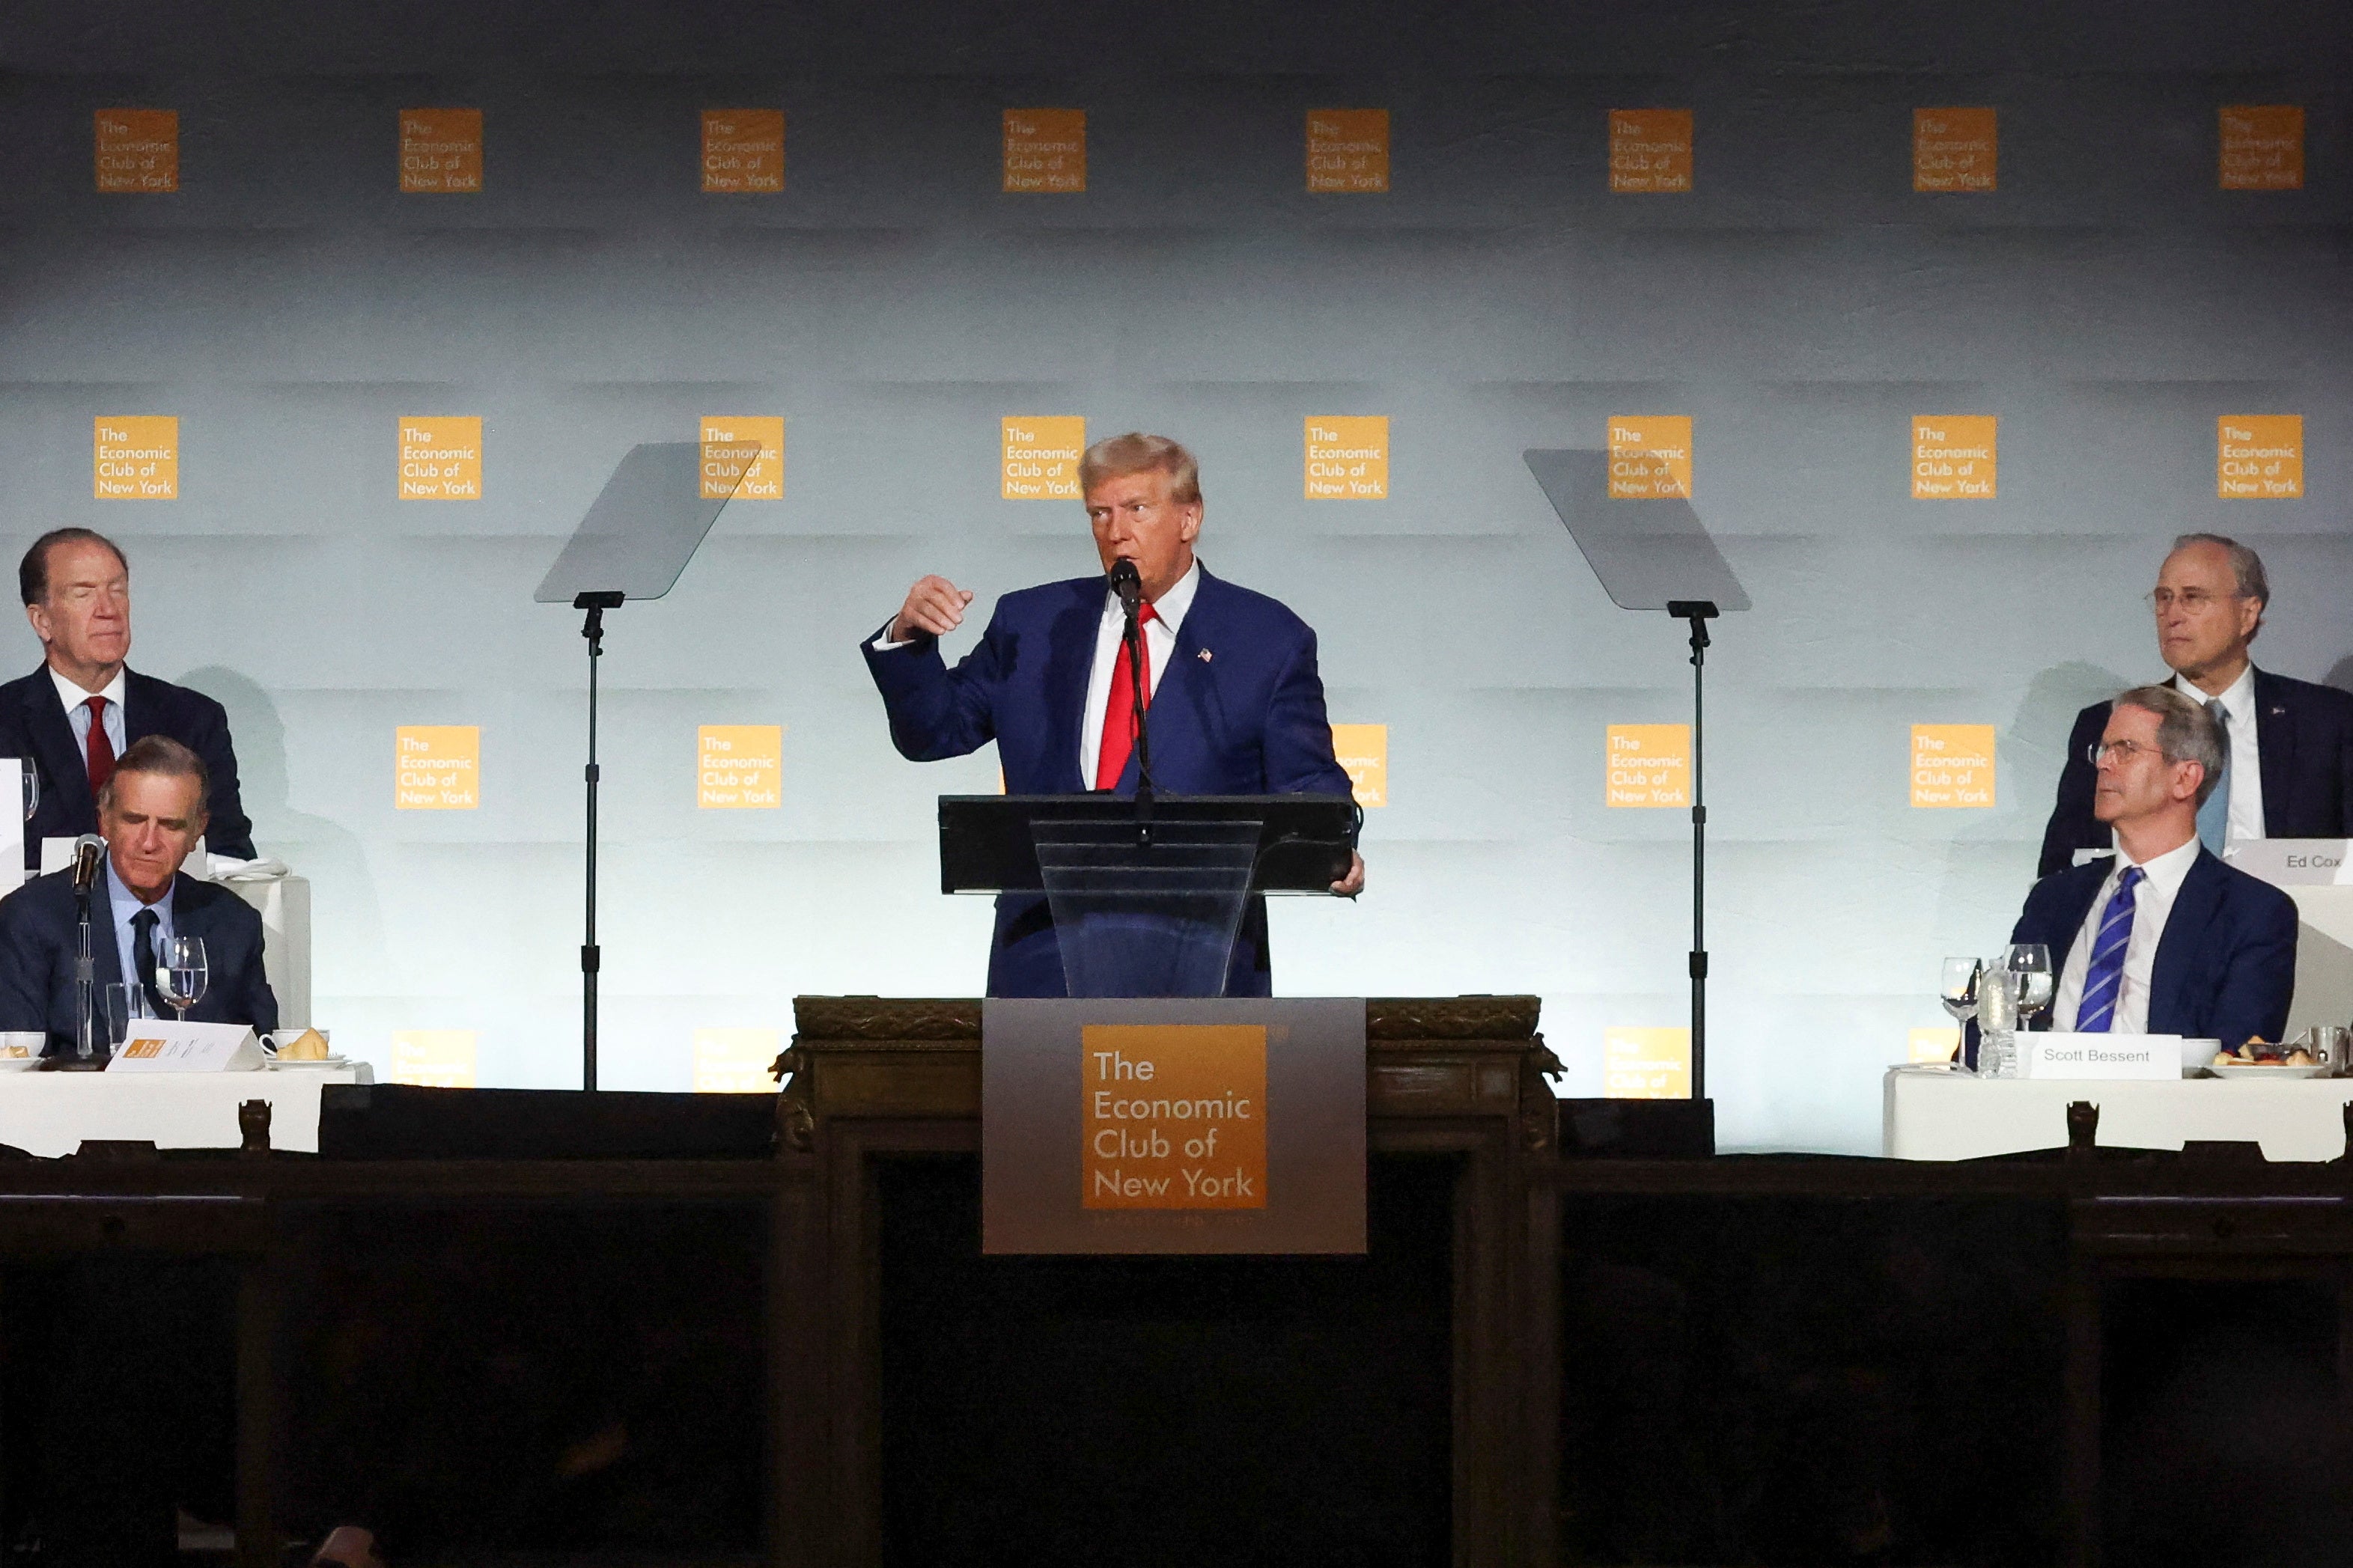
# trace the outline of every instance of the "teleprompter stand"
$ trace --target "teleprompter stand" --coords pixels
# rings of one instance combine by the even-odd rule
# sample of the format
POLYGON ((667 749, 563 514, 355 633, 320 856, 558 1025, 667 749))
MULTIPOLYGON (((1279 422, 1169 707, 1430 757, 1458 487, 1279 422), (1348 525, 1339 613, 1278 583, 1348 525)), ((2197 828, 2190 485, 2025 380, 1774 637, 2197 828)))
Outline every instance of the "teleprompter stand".
POLYGON ((596 937, 600 769, 597 756, 599 666, 603 656, 604 614, 632 599, 655 599, 669 592, 760 454, 759 444, 687 443, 641 443, 624 457, 533 595, 536 603, 566 604, 586 613, 582 634, 588 646, 587 761, 586 765, 585 932, 579 956, 583 985, 583 1089, 596 1090, 601 951, 596 937))
POLYGON ((1140 799, 1091 795, 944 796, 939 801, 943 892, 1044 892, 1051 910, 1069 992, 1071 996, 1218 996, 1222 994, 1245 901, 1255 892, 1324 893, 1347 874, 1361 820, 1361 809, 1346 795, 1152 796, 1140 799))
MULTIPOLYGON (((1528 467, 1614 605, 1629 610, 1661 611, 1687 624, 1693 681, 1692 826, 1693 939, 1687 964, 1691 988, 1691 1093, 1693 1101, 1705 1103, 1706 988, 1709 963, 1705 941, 1704 664, 1711 640, 1707 623, 1726 612, 1747 610, 1751 603, 1686 499, 1620 500, 1609 497, 1609 455, 1599 451, 1531 449, 1523 454, 1528 467)), ((1706 1137, 1712 1147, 1712 1115, 1706 1137)))

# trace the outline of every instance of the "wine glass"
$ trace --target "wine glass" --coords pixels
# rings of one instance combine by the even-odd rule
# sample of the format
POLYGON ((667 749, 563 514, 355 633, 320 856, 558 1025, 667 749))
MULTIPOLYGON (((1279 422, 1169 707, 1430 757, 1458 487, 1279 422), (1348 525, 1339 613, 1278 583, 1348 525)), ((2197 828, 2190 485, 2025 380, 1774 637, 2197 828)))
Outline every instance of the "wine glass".
POLYGON ((22 784, 24 818, 28 824, 36 814, 39 801, 39 780, 37 772, 28 760, 20 763, 20 776, 22 784))
POLYGON ((2004 955, 2004 967, 2014 976, 2017 986, 2020 1015, 2029 1029, 2049 1009, 2054 1000, 2056 977, 2052 971, 2049 946, 2040 942, 2010 945, 2004 955))
MULTIPOLYGON (((1944 1010, 1963 1028, 1978 1011, 1978 988, 1982 967, 1981 961, 1973 956, 1944 958, 1940 988, 1940 1001, 1944 1010)), ((1957 1048, 1954 1058, 1956 1062, 1962 1060, 1962 1053, 1957 1048)))
POLYGON ((175 934, 165 939, 157 956, 155 980, 157 992, 175 1009, 180 1021, 185 1021, 187 1008, 199 1001, 206 993, 208 978, 207 958, 202 938, 175 934))

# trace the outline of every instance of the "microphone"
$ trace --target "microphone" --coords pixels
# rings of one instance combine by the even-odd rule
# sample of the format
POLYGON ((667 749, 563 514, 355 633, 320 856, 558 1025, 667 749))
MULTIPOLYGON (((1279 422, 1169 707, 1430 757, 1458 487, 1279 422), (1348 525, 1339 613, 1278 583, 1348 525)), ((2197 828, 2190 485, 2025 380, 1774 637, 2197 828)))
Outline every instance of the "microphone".
POLYGON ((1132 560, 1123 557, 1115 561, 1108 575, 1110 588, 1120 599, 1131 621, 1139 614, 1141 602, 1141 583, 1137 568, 1132 560))
POLYGON ((73 889, 76 893, 87 893, 92 888, 106 848, 105 841, 97 834, 86 834, 79 837, 74 846, 72 868, 73 889))

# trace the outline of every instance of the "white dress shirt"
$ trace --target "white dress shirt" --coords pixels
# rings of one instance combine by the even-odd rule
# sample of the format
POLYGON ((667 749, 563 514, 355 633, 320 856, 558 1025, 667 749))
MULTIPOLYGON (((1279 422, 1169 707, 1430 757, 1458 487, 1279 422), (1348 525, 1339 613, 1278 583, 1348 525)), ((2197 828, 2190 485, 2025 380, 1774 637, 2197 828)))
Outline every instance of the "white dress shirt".
MULTIPOLYGON (((176 933, 174 914, 174 887, 167 887, 162 899, 153 905, 146 905, 114 875, 110 859, 103 866, 118 952, 119 972, 124 983, 139 987, 153 977, 141 974, 134 964, 135 932, 132 921, 141 909, 153 909, 159 918, 152 939, 153 954, 160 961, 164 954, 165 939, 176 933)), ((144 1016, 153 1012, 153 1005, 145 1000, 143 990, 137 990, 131 1003, 132 1017, 144 1016)))
POLYGON ((2202 707, 2211 700, 2219 700, 2228 719, 2229 742, 2227 842, 2265 837, 2253 667, 2250 664, 2236 680, 2215 699, 2185 677, 2176 676, 2172 685, 2202 707))
MULTIPOLYGON (((1091 789, 1096 779, 1113 675, 1118 660, 1124 657, 1124 612, 1116 595, 1106 590, 1080 734, 1080 775, 1091 789)), ((1148 663, 1147 682, 1154 695, 1174 653, 1178 631, 1198 586, 1199 570, 1198 560, 1171 588, 1152 605, 1155 618, 1142 625, 1148 663)))
POLYGON ((51 668, 47 670, 57 690, 75 738, 78 752, 87 759, 91 713, 87 702, 93 694, 107 700, 103 724, 117 758, 129 746, 123 700, 128 670, 120 668, 107 686, 96 694, 88 691, 51 668))
MULTIPOLYGON (((2141 867, 2145 876, 2134 890, 2134 921, 2126 946, 2118 997, 2109 1029, 2118 1035, 2146 1033, 2154 962, 2174 901, 2201 847, 2194 834, 2185 844, 2155 857, 2141 867)), ((2133 863, 2119 843, 2111 870, 2102 883, 2067 954, 2058 985, 2052 1013, 2054 1029, 2073 1030, 2099 927, 2126 868, 2133 863)))

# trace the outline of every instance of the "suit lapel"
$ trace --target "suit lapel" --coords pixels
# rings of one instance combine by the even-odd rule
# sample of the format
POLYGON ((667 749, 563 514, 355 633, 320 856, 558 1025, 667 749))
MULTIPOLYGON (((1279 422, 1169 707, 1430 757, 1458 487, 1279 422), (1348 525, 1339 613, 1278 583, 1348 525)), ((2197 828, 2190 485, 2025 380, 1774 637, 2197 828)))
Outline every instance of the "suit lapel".
POLYGON ((2258 668, 2254 670, 2253 689, 2259 754, 2259 774, 2267 831, 2277 833, 2272 825, 2290 817, 2289 792, 2295 777, 2295 732, 2293 715, 2285 703, 2279 680, 2258 668))
POLYGON ((151 688, 162 683, 125 668, 124 708, 126 747, 149 735, 161 732, 160 719, 162 705, 154 700, 151 688))
POLYGON ((2206 930, 2219 910, 2224 886, 2221 863, 2207 850, 2200 849, 2174 900, 2152 966, 2147 1027, 2152 1033, 2188 1032, 2181 1027, 2189 1016, 2181 997, 2189 983, 2191 956, 2200 949, 2206 930))
POLYGON ((63 805, 75 809, 75 816, 96 809, 89 785, 87 763, 75 744, 73 732, 46 665, 24 684, 24 731, 44 776, 44 787, 57 791, 63 805))
POLYGON ((1049 662, 1044 683, 1050 730, 1046 742, 1051 767, 1065 779, 1064 793, 1091 791, 1092 784, 1092 770, 1082 767, 1080 757, 1081 734, 1103 609, 1101 594, 1088 580, 1075 583, 1072 602, 1056 613, 1049 631, 1049 662))
POLYGON ((102 1026, 104 986, 124 983, 112 904, 114 879, 111 863, 104 864, 100 878, 92 889, 90 904, 94 995, 92 1005, 101 1010, 97 1014, 102 1026))
POLYGON ((2061 942, 2052 943, 2053 972, 2063 971, 2076 942, 2080 939, 2100 889, 2105 885, 2109 866, 2106 862, 2094 862, 2074 869, 2081 885, 2065 889, 2058 913, 2060 919, 2059 931, 2064 933, 2061 942))

